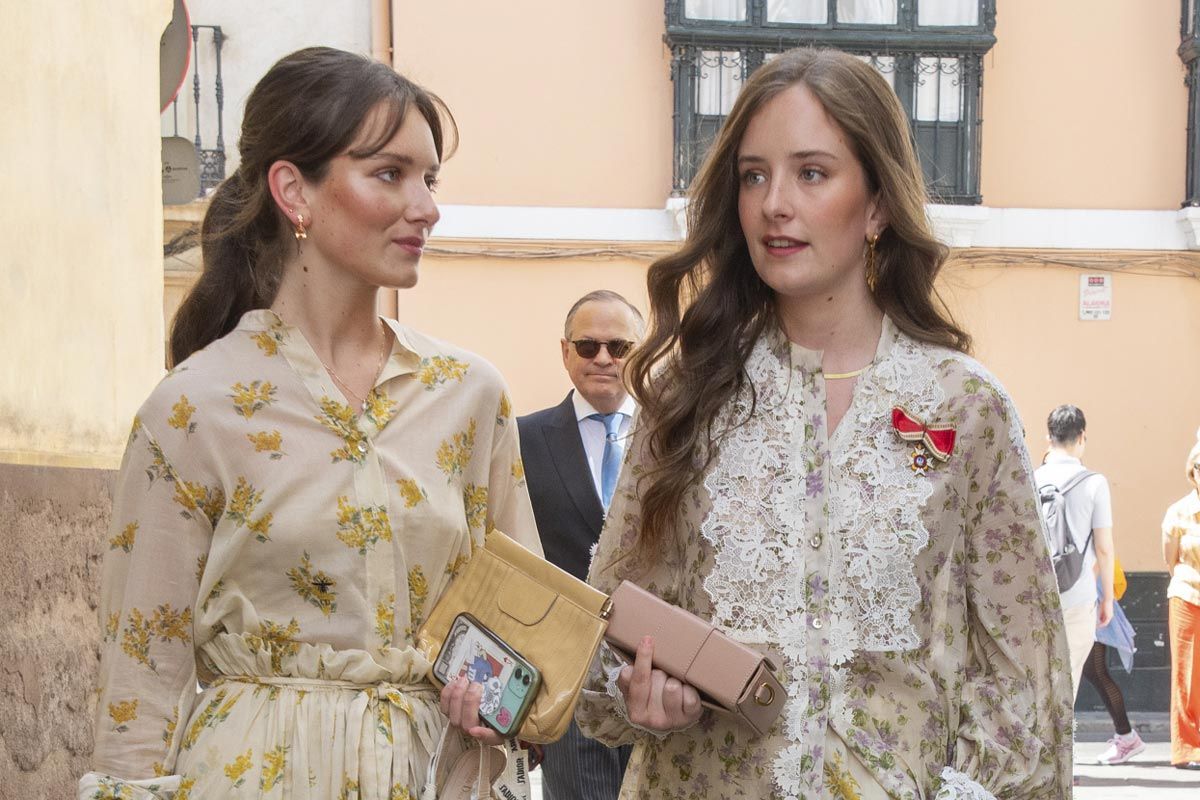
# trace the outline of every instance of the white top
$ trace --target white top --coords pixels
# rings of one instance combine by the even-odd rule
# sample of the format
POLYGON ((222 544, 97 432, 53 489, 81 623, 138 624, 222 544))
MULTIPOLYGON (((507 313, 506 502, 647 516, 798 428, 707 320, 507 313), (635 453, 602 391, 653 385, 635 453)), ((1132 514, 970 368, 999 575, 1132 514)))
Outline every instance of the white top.
MULTIPOLYGON (((1103 475, 1098 474, 1086 479, 1065 496, 1065 511, 1072 536, 1078 549, 1084 552, 1083 569, 1078 580, 1070 589, 1061 593, 1061 601, 1063 609, 1097 603, 1098 595, 1094 569, 1096 562, 1094 543, 1088 544, 1088 537, 1094 529, 1112 527, 1112 515, 1109 483, 1103 475)), ((1051 451, 1042 466, 1035 471, 1035 484, 1039 487, 1049 483, 1062 487, 1076 475, 1085 469, 1080 460, 1062 453, 1051 451)))
MULTIPOLYGON (((601 496, 601 474, 606 431, 604 423, 600 420, 587 418, 594 414, 600 413, 577 391, 573 391, 572 396, 576 417, 585 454, 591 473, 597 496, 601 496)), ((636 404, 631 395, 627 395, 618 411, 624 415, 620 423, 619 438, 623 441, 628 437, 632 419, 636 409, 636 404)))

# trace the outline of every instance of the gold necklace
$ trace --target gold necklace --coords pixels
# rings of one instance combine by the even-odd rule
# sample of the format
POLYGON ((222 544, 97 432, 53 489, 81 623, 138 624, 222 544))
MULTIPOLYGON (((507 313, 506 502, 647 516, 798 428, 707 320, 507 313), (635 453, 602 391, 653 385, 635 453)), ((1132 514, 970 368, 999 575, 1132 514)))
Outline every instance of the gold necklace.
MULTIPOLYGON (((338 386, 357 402, 360 409, 366 405, 366 398, 359 395, 341 378, 332 367, 323 360, 318 353, 318 359, 338 386)), ((381 371, 385 359, 388 340, 387 332, 384 331, 379 357, 372 382, 372 388, 381 371)))
POLYGON ((854 378, 864 373, 873 363, 872 361, 863 367, 853 371, 841 373, 824 373, 824 380, 834 380, 854 378))

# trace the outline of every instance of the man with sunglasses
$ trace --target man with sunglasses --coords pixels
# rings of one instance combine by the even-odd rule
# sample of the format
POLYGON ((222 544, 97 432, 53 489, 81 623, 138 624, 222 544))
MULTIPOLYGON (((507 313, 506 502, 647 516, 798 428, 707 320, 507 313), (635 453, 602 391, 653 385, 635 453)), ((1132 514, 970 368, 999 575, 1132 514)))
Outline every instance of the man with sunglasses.
MULTIPOLYGON (((623 362, 644 331, 643 315, 619 293, 601 289, 579 298, 567 314, 561 346, 563 364, 574 388, 559 405, 518 418, 522 458, 531 499, 546 559, 585 581, 593 547, 598 538, 617 479, 635 406, 622 381, 623 362)), ((543 800, 616 800, 631 748, 611 749, 582 735, 573 721, 564 739, 545 747, 543 766, 543 800)))

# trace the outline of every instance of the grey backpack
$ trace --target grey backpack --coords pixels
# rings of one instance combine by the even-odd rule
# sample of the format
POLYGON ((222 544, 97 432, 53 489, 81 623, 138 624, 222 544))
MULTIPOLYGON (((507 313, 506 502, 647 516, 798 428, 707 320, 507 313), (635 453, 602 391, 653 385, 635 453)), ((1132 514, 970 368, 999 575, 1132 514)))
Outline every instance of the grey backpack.
POLYGON ((1038 487, 1041 513, 1048 533, 1052 559, 1060 592, 1070 589, 1078 580, 1083 569, 1084 556, 1091 543, 1092 535, 1090 531, 1082 551, 1076 548, 1075 540, 1069 527, 1066 511, 1066 495, 1083 481, 1097 473, 1085 470, 1072 477, 1062 488, 1052 483, 1044 484, 1038 487))

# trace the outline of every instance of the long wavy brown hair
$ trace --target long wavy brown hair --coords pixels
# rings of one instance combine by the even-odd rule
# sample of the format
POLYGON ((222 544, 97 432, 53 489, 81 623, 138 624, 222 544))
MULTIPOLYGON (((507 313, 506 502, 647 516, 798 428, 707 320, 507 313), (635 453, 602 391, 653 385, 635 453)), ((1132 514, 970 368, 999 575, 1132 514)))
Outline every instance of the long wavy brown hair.
POLYGON ((333 158, 345 152, 355 158, 367 158, 380 150, 395 136, 410 109, 418 111, 430 126, 439 160, 443 159, 449 132, 457 144, 457 128, 447 107, 437 96, 394 71, 391 67, 359 55, 327 47, 310 47, 281 58, 256 85, 246 103, 239 143, 240 165, 213 193, 201 227, 203 272, 175 315, 170 338, 170 365, 175 366, 191 354, 231 331, 247 310, 270 307, 278 290, 286 247, 294 245, 290 223, 274 202, 268 183, 268 170, 278 160, 292 161, 309 181, 320 182, 333 158), (370 140, 350 150, 358 140, 370 113, 382 108, 378 130, 370 130, 370 140))
POLYGON ((773 291, 756 275, 738 217, 737 153, 750 120, 767 101, 799 82, 807 86, 841 129, 864 168, 870 190, 885 209, 888 225, 876 244, 878 274, 873 299, 900 330, 917 340, 968 352, 971 337, 955 324, 935 290, 934 281, 948 254, 933 235, 926 214, 927 195, 905 115, 895 93, 877 71, 863 61, 841 51, 804 48, 788 51, 764 64, 748 78, 691 187, 686 240, 679 251, 654 262, 647 273, 652 322, 649 334, 627 364, 630 388, 642 407, 646 454, 639 487, 642 509, 639 536, 631 554, 639 560, 657 558, 677 528, 685 493, 698 482, 716 454, 720 432, 714 430, 715 417, 723 405, 747 383, 744 366, 754 344, 768 326, 777 324, 773 291))

